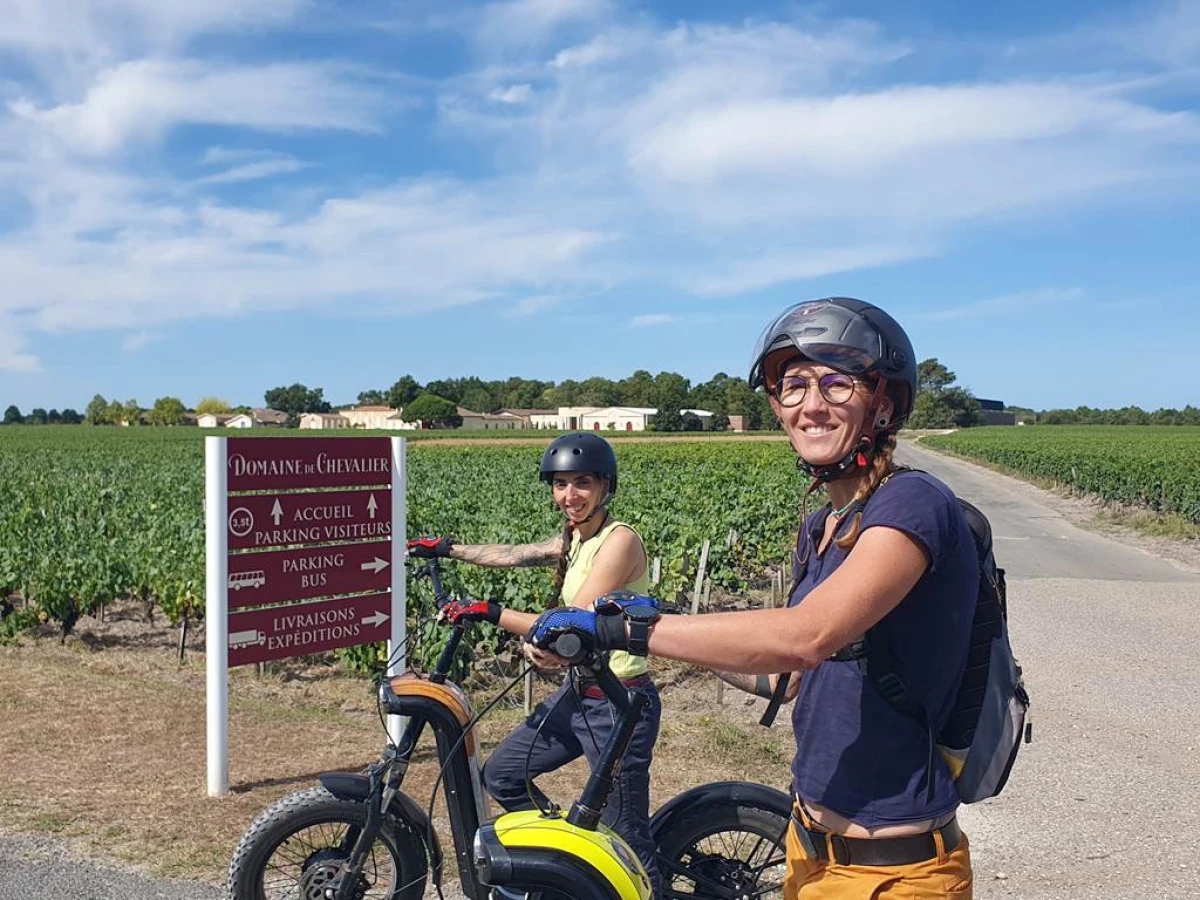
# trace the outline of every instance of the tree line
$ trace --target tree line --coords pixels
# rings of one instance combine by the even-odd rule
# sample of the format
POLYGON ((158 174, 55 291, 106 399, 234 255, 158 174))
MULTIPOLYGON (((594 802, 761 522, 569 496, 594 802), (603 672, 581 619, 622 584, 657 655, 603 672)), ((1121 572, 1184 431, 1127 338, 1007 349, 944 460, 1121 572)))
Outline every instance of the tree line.
MULTIPOLYGON (((433 380, 423 385, 407 373, 388 386, 360 391, 358 405, 382 405, 404 410, 404 419, 434 427, 455 427, 461 423, 457 407, 487 414, 506 409, 547 409, 576 406, 657 408, 654 426, 659 431, 700 430, 702 420, 686 410, 701 409, 714 413, 711 428, 727 429, 730 416, 743 416, 748 430, 768 430, 779 428, 764 393, 751 391, 745 379, 719 372, 707 381, 695 384, 679 373, 638 370, 620 381, 599 377, 558 382, 513 377, 502 380, 485 380, 475 376, 433 380)), ((123 402, 96 394, 82 415, 71 409, 55 410, 34 409, 26 416, 13 404, 6 409, 2 424, 181 425, 204 413, 229 414, 251 411, 249 406, 234 406, 219 397, 205 397, 191 410, 178 397, 159 397, 148 410, 132 399, 123 402)), ((918 365, 918 393, 908 427, 917 428, 969 427, 984 422, 981 407, 969 389, 957 384, 957 376, 934 357, 918 365)), ((1189 405, 1182 410, 1164 409, 1151 412, 1135 407, 1116 409, 1035 410, 1011 405, 1005 409, 1029 424, 1200 424, 1200 409, 1189 405)), ((269 389, 263 394, 266 407, 287 413, 289 426, 296 427, 302 414, 333 411, 333 405, 325 399, 323 388, 296 383, 269 389)))

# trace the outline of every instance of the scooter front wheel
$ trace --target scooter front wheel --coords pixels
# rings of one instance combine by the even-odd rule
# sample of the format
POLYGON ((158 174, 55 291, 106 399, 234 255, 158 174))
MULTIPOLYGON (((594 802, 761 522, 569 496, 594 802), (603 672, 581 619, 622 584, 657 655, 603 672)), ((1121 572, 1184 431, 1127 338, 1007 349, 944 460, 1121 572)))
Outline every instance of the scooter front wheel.
POLYGON ((674 900, 755 900, 781 898, 786 868, 784 840, 789 821, 786 814, 729 800, 707 803, 682 813, 667 829, 657 835, 659 867, 665 896, 674 900))
MULTIPOLYGON (((324 900, 326 889, 345 864, 365 822, 365 807, 359 802, 337 798, 320 786, 287 796, 266 809, 255 820, 241 840, 229 865, 229 900, 324 900)), ((424 893, 427 869, 423 840, 405 823, 388 819, 371 849, 351 894, 354 900, 420 900, 424 893)))

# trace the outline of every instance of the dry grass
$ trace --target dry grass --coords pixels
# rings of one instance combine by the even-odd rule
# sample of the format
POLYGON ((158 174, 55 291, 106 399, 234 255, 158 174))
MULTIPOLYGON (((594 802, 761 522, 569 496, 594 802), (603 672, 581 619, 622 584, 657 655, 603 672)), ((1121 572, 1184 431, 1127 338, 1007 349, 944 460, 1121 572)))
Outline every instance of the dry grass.
MULTIPOLYGON (((250 666, 232 671, 230 682, 230 795, 217 799, 207 797, 205 787, 205 674, 202 647, 194 646, 182 667, 174 659, 175 632, 142 623, 136 609, 110 608, 106 623, 85 618, 64 645, 48 634, 0 647, 0 819, 8 830, 44 832, 75 839, 81 851, 129 862, 154 873, 221 883, 236 841, 256 813, 279 796, 311 785, 322 770, 358 770, 375 757, 384 740, 369 682, 322 667, 280 668, 260 678, 250 666)), ((716 706, 715 680, 683 667, 657 664, 664 695, 664 719, 654 767, 654 805, 690 786, 719 778, 746 778, 785 787, 791 742, 787 726, 766 731, 755 723, 764 703, 727 689, 723 706, 716 706)), ((406 791, 426 806, 437 771, 430 740, 406 776, 406 791)), ((495 710, 477 728, 485 755, 522 716, 517 702, 495 710)), ((566 805, 587 778, 583 764, 577 763, 538 782, 559 802, 566 805)), ((435 824, 445 829, 441 801, 435 808, 435 824)), ((539 697, 550 693, 553 683, 539 682, 539 697)), ((487 692, 473 698, 480 709, 487 692)))

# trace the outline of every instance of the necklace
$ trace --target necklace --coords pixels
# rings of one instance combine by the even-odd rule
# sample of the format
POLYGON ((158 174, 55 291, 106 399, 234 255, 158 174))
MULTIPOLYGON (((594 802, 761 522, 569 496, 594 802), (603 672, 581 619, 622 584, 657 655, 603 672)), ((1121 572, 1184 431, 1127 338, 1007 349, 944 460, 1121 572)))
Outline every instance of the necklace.
POLYGON ((856 502, 853 496, 848 503, 839 509, 832 510, 831 515, 840 519, 856 502))

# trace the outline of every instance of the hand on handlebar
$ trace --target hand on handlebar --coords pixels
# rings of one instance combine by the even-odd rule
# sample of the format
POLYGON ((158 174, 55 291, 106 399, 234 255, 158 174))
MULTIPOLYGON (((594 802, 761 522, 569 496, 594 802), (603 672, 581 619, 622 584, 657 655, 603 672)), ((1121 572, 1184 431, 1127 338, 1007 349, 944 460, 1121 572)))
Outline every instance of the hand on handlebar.
POLYGON ((455 625, 483 621, 498 625, 502 609, 500 605, 491 601, 473 601, 469 599, 460 600, 451 600, 441 607, 438 614, 439 619, 455 625))
POLYGON ((563 607, 550 610, 539 616, 524 639, 535 648, 557 653, 572 664, 582 659, 588 652, 599 650, 625 649, 628 641, 625 621, 622 616, 599 616, 593 611, 575 607, 563 607), (562 642, 572 646, 572 651, 565 650, 558 642, 568 636, 576 639, 562 642))
POLYGON ((451 554, 451 548, 456 542, 452 537, 431 537, 409 540, 406 545, 409 557, 425 559, 448 558, 451 554))

